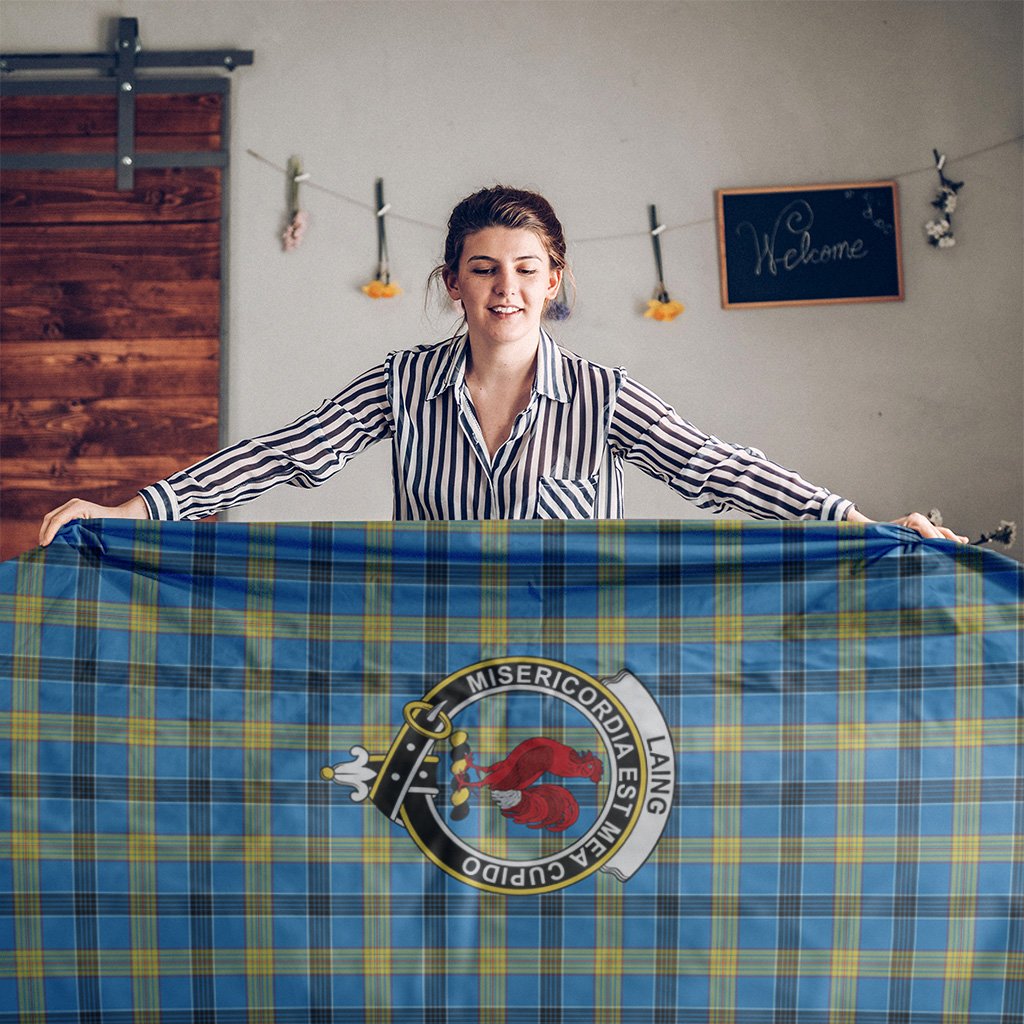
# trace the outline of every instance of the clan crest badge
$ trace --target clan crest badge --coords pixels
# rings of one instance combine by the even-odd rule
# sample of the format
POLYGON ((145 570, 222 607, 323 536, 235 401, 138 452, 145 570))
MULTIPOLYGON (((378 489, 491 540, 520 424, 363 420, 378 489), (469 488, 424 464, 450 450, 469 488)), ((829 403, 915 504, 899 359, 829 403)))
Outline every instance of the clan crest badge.
POLYGON ((509 895, 544 893, 569 886, 601 869, 625 883, 645 863, 660 839, 672 809, 675 786, 675 758, 669 729, 656 702, 638 679, 625 669, 610 679, 597 679, 567 664, 536 657, 506 657, 477 663, 451 674, 421 698, 404 704, 403 722, 386 753, 372 754, 359 745, 350 749, 352 759, 322 768, 321 778, 351 787, 352 801, 369 801, 407 832, 425 856, 438 867, 469 886, 509 895))

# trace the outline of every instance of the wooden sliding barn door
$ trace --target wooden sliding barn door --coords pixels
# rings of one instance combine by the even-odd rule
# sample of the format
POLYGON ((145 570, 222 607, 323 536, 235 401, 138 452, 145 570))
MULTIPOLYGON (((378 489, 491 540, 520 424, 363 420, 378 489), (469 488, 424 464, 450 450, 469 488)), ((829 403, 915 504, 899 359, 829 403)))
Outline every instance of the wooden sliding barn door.
MULTIPOLYGON (((0 251, 2 342, 0 361, 2 467, 0 471, 0 555, 6 559, 34 545, 41 515, 75 494, 102 503, 118 503, 142 486, 214 450, 218 442, 222 181, 219 167, 140 169, 132 191, 118 191, 115 170, 7 170, 2 176, 0 251)), ((15 96, 2 98, 2 145, 6 151, 73 150, 112 144, 117 129, 113 96, 15 96)), ((220 148, 222 95, 161 95, 139 97, 138 149, 191 148, 200 140, 220 148)))
POLYGON ((0 349, 0 556, 7 559, 35 545, 40 517, 73 495, 108 504, 120 502, 143 486, 217 449, 218 441, 222 307, 222 237, 226 165, 225 126, 227 83, 206 78, 204 92, 190 91, 187 78, 179 91, 138 92, 135 113, 134 185, 129 191, 119 187, 113 158, 118 134, 117 95, 25 94, 0 97, 3 153, 40 166, 4 170, 0 179, 0 252, 2 345, 0 349), (65 154, 110 153, 110 169, 81 168, 65 154))

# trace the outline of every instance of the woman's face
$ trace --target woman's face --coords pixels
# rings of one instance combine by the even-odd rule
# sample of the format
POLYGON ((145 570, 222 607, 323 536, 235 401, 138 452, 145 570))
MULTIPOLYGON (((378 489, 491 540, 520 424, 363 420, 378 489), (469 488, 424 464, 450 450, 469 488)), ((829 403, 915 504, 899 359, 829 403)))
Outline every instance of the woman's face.
POLYGON ((471 339, 475 342, 506 345, 525 340, 534 344, 539 336, 539 326, 545 303, 557 295, 562 272, 552 268, 546 249, 540 237, 531 230, 490 227, 469 235, 465 239, 457 276, 448 276, 445 283, 451 298, 463 305, 471 339))

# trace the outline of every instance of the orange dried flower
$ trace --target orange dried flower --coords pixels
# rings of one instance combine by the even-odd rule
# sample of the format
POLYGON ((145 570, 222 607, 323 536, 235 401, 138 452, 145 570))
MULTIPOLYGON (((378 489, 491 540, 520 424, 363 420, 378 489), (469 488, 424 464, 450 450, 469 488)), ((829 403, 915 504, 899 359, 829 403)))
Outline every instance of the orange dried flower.
POLYGON ((648 307, 643 316, 647 318, 664 322, 672 321, 683 312, 685 308, 683 304, 677 301, 661 301, 657 299, 653 299, 648 302, 648 307))
POLYGON ((401 294, 402 290, 396 283, 386 283, 380 279, 376 279, 367 284, 362 286, 361 290, 369 297, 375 299, 391 298, 401 294))

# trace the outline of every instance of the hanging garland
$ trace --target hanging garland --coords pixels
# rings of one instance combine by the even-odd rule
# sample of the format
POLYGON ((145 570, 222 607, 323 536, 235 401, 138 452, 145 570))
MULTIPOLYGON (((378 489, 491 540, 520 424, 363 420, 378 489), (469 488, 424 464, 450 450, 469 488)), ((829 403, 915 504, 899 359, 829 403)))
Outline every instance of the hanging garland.
MULTIPOLYGON (((308 215, 299 204, 299 183, 308 182, 308 187, 374 213, 377 219, 378 249, 376 278, 361 288, 371 298, 389 298, 401 294, 401 288, 390 280, 385 221, 391 207, 383 201, 383 179, 377 179, 376 204, 371 206, 339 191, 312 181, 308 173, 303 172, 298 157, 291 158, 287 168, 282 168, 253 150, 246 149, 250 156, 288 176, 290 222, 282 237, 285 251, 292 251, 298 246, 308 225, 308 215)), ((671 321, 684 311, 683 305, 670 299, 664 281, 660 242, 660 234, 713 223, 714 217, 701 218, 673 225, 658 224, 655 206, 651 205, 649 211, 651 224, 647 232, 635 232, 576 238, 573 245, 631 239, 647 235, 652 241, 658 278, 653 297, 643 317, 662 322, 671 321)), ((950 180, 943 172, 946 156, 933 149, 934 165, 940 180, 939 190, 932 204, 943 215, 926 223, 925 230, 929 244, 937 248, 948 248, 955 245, 951 216, 957 205, 957 195, 965 182, 950 180)), ((548 307, 547 316, 554 320, 567 319, 570 309, 563 280, 558 293, 548 307)), ((961 156, 962 161, 1022 140, 1024 135, 1018 135, 961 156)), ((438 225, 398 214, 391 214, 396 220, 429 229, 443 234, 445 229, 438 225)), ((889 176, 898 179, 930 170, 930 166, 889 176)))

